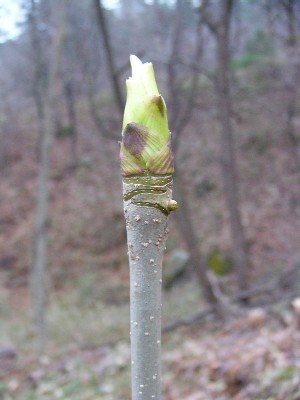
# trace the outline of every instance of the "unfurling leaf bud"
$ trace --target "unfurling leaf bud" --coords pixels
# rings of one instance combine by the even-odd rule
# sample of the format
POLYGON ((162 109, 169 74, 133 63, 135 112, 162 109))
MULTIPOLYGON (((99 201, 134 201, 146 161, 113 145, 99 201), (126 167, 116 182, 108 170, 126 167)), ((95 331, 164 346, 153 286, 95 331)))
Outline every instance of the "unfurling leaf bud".
POLYGON ((152 63, 147 63, 143 64, 137 57, 132 55, 130 59, 132 70, 132 77, 126 80, 127 92, 127 100, 124 115, 121 148, 121 168, 123 176, 160 175, 172 174, 174 171, 174 165, 173 155, 171 147, 171 135, 168 128, 167 112, 165 103, 157 88, 152 63))

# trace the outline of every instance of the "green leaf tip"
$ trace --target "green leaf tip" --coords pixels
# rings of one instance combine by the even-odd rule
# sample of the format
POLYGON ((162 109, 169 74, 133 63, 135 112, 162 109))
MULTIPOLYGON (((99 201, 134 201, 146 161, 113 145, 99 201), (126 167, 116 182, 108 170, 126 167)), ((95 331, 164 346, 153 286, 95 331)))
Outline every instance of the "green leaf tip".
POLYGON ((126 82, 127 92, 127 99, 124 113, 123 124, 121 150, 121 168, 123 176, 142 175, 149 173, 155 175, 173 174, 174 171, 173 162, 173 155, 171 147, 171 137, 168 126, 167 113, 166 105, 163 98, 159 93, 156 82, 152 63, 143 63, 136 56, 131 55, 130 60, 132 71, 132 77, 128 78, 126 82))

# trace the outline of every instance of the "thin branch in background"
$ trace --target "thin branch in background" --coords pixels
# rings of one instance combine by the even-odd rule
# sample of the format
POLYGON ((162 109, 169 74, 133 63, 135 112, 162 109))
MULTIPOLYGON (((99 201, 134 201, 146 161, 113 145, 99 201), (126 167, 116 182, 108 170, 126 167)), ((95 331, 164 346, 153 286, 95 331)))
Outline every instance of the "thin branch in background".
MULTIPOLYGON (((189 90, 187 95, 187 99, 185 103, 185 107, 182 113, 180 118, 177 122, 175 129, 176 134, 174 140, 174 148, 176 152, 180 136, 182 135, 185 128, 190 120, 195 109, 195 101, 198 93, 199 85, 199 78, 200 76, 199 69, 193 68, 189 90)), ((196 32, 196 40, 197 40, 194 57, 192 61, 192 65, 199 65, 203 54, 203 45, 202 24, 200 18, 199 19, 198 24, 196 32)))
MULTIPOLYGON (((251 287, 249 289, 239 292, 231 298, 229 298, 222 293, 216 276, 210 276, 213 280, 214 291, 217 291, 216 295, 223 305, 226 311, 225 316, 239 316, 251 308, 250 307, 244 308, 240 307, 241 300, 246 299, 253 300, 256 298, 261 296, 264 300, 260 301, 256 306, 272 307, 273 304, 281 303, 286 307, 294 297, 299 295, 299 282, 300 278, 299 274, 300 264, 298 260, 293 266, 285 270, 266 283, 261 283, 251 287)), ((171 332, 183 326, 192 326, 215 316, 220 316, 220 304, 214 304, 216 305, 211 305, 203 310, 191 316, 179 319, 168 324, 163 327, 162 332, 163 334, 171 332)), ((269 312, 273 312, 271 308, 269 312)))
MULTIPOLYGON (((50 165, 50 152, 52 145, 54 135, 55 123, 54 111, 56 102, 56 90, 59 67, 65 30, 66 14, 68 0, 64 0, 60 6, 60 18, 52 40, 52 51, 51 64, 49 70, 49 75, 45 100, 45 108, 43 126, 43 133, 40 145, 39 170, 38 173, 38 189, 36 203, 36 211, 34 241, 34 256, 32 274, 32 289, 34 309, 34 315, 36 334, 36 347, 38 358, 44 354, 46 347, 46 321, 45 316, 46 294, 47 267, 48 261, 47 253, 48 247, 47 243, 48 219, 48 199, 49 195, 48 186, 48 181, 50 165)), ((53 14, 56 9, 53 5, 53 14)))
POLYGON ((179 100, 180 93, 178 90, 176 69, 178 64, 178 58, 181 53, 182 48, 183 32, 184 34, 183 25, 182 15, 183 7, 183 0, 177 0, 176 4, 175 13, 174 29, 172 39, 171 50, 170 55, 167 66, 167 74, 169 95, 168 96, 169 101, 170 117, 170 128, 173 133, 176 127, 179 116, 180 106, 180 98, 179 100))
POLYGON ((108 71, 116 103, 120 112, 123 113, 124 108, 125 104, 117 71, 119 71, 115 65, 112 46, 104 9, 103 5, 101 0, 94 0, 94 4, 97 15, 98 26, 102 36, 105 50, 107 63, 108 67, 108 71))
POLYGON ((46 81, 45 79, 47 72, 47 67, 45 62, 43 53, 42 48, 41 37, 39 33, 38 24, 37 8, 35 0, 31 0, 30 5, 30 9, 28 13, 28 19, 31 42, 31 46, 33 57, 33 68, 34 66, 32 85, 32 95, 33 97, 37 115, 38 125, 39 138, 37 148, 37 154, 39 157, 39 148, 44 130, 43 127, 45 103, 44 95, 45 91, 45 85, 46 81))
POLYGON ((118 140, 119 136, 114 130, 109 128, 107 118, 103 117, 101 113, 101 109, 97 101, 97 85, 94 83, 98 81, 97 80, 98 68, 91 68, 92 63, 90 61, 86 56, 87 52, 87 43, 89 39, 88 33, 82 30, 80 37, 80 42, 76 41, 78 57, 80 61, 80 68, 82 72, 83 77, 87 93, 87 100, 89 112, 98 131, 103 138, 110 140, 118 140))
POLYGON ((199 8, 199 12, 206 24, 210 30, 212 34, 217 35, 218 35, 219 29, 219 25, 218 21, 215 20, 209 8, 210 4, 210 0, 203 0, 199 8))
MULTIPOLYGON (((175 27, 171 54, 167 66, 169 87, 170 91, 169 97, 172 100, 170 105, 171 113, 171 129, 174 136, 173 142, 174 144, 175 157, 178 151, 179 138, 182 134, 192 115, 193 110, 195 106, 195 100, 197 92, 199 74, 198 70, 194 70, 186 104, 183 106, 181 99, 183 95, 181 87, 178 87, 178 81, 176 71, 176 65, 180 59, 181 46, 179 41, 183 34, 183 28, 181 20, 181 13, 183 5, 182 1, 178 0, 176 8, 177 23, 175 27)), ((176 223, 186 247, 190 255, 190 264, 192 272, 196 277, 203 292, 206 301, 213 304, 217 302, 210 283, 207 277, 206 271, 207 267, 205 258, 201 253, 189 209, 186 193, 184 189, 184 178, 180 168, 177 168, 174 180, 174 192, 180 203, 180 207, 175 216, 176 223)), ((199 20, 196 35, 197 44, 193 61, 194 64, 199 63, 202 55, 201 24, 199 20)))

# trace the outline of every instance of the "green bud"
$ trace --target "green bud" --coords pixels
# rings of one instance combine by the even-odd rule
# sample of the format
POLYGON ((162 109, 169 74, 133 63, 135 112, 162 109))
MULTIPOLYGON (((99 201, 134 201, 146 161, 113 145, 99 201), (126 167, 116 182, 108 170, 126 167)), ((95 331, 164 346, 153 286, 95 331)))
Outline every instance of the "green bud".
POLYGON ((146 175, 144 174, 160 175, 171 174, 174 172, 173 161, 173 154, 171 148, 171 136, 168 127, 167 112, 165 103, 157 88, 152 63, 147 63, 143 64, 136 56, 130 56, 130 60, 132 69, 132 77, 126 80, 127 92, 127 100, 124 113, 122 138, 121 149, 121 168, 123 176, 146 175))

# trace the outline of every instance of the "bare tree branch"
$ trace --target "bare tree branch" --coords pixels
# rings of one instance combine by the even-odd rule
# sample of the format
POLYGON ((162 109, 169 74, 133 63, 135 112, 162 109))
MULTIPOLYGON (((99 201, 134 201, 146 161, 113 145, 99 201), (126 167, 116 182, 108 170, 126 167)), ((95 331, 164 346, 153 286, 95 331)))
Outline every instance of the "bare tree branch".
MULTIPOLYGON (((185 103, 185 109, 184 109, 180 119, 178 120, 177 125, 175 129, 176 134, 174 140, 174 146, 175 152, 178 145, 179 139, 186 126, 190 120, 193 112, 195 108, 195 102, 198 91, 198 87, 199 77, 200 73, 199 68, 194 68, 191 78, 191 83, 188 94, 187 99, 185 103)), ((195 51, 194 59, 192 61, 192 65, 199 65, 203 52, 202 24, 200 18, 199 19, 196 35, 197 39, 197 43, 195 51)))
POLYGON ((181 48, 183 33, 183 25, 182 16, 183 0, 177 0, 176 6, 176 10, 173 35, 172 40, 171 52, 167 66, 167 71, 169 94, 169 103, 170 117, 171 131, 175 131, 180 110, 180 103, 179 98, 180 94, 176 83, 177 79, 176 68, 178 64, 178 58, 181 52, 181 48))
POLYGON ((109 32, 105 15, 104 9, 101 0, 94 0, 94 4, 97 15, 99 29, 102 35, 106 56, 109 74, 117 106, 118 106, 120 113, 123 113, 124 107, 125 105, 120 84, 118 77, 117 69, 115 65, 109 32))
POLYGON ((201 6, 199 7, 199 11, 202 18, 205 23, 212 33, 216 35, 218 34, 219 25, 218 21, 214 20, 214 19, 209 8, 210 6, 210 0, 203 0, 201 6))
MULTIPOLYGON (((53 34, 51 61, 47 86, 47 91, 45 97, 45 107, 43 125, 43 133, 40 145, 40 158, 38 177, 38 190, 36 204, 35 237, 34 235, 34 258, 32 274, 32 284, 34 308, 34 316, 36 325, 37 341, 37 353, 39 357, 45 352, 46 338, 46 324, 45 315, 46 293, 47 245, 47 230, 49 192, 48 187, 48 180, 50 165, 50 151, 52 146, 54 131, 54 112, 56 101, 56 91, 59 68, 65 30, 66 13, 69 0, 64 0, 60 5, 60 17, 57 28, 53 34)), ((56 2, 52 10, 56 9, 56 2)))

